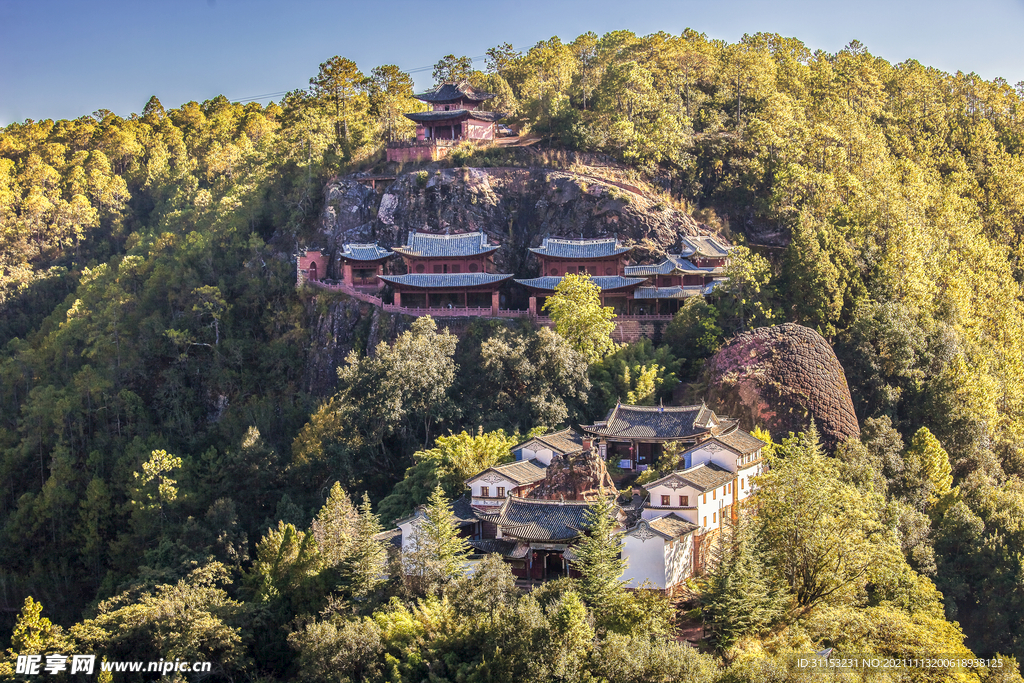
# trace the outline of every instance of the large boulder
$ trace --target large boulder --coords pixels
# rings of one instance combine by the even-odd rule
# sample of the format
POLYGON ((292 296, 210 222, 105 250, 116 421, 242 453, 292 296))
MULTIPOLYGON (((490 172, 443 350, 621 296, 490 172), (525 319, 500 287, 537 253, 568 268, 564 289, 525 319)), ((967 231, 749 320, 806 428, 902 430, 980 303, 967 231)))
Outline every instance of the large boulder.
POLYGON ((595 449, 591 449, 572 454, 554 456, 546 472, 546 478, 527 496, 536 499, 581 501, 596 500, 617 492, 603 461, 598 455, 595 449))
POLYGON ((706 362, 704 373, 708 403, 718 412, 738 419, 742 428, 749 430, 757 426, 766 427, 774 436, 805 430, 813 418, 827 448, 832 449, 847 438, 859 436, 860 432, 844 371, 828 342, 814 330, 795 324, 756 329, 737 336, 706 362))

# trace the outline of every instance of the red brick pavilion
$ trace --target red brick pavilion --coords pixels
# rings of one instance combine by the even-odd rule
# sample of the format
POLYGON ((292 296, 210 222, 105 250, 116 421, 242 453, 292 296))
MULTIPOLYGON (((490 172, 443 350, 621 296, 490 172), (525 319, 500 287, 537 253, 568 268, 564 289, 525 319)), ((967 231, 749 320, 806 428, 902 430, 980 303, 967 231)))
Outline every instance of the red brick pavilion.
POLYGON ((437 160, 446 156, 450 148, 462 140, 485 141, 495 139, 496 122, 505 116, 501 113, 480 110, 482 103, 496 96, 492 93, 488 93, 477 90, 465 82, 442 84, 431 91, 415 97, 431 106, 430 111, 405 113, 405 116, 417 124, 415 139, 388 143, 387 160, 401 162, 431 160, 437 160))

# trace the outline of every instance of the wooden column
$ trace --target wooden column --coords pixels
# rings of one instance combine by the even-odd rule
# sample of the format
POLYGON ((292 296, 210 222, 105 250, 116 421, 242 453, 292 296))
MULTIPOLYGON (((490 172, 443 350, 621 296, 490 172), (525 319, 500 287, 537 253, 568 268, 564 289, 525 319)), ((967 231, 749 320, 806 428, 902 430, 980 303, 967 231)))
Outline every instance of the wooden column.
POLYGON ((531 317, 536 317, 537 313, 537 296, 529 296, 529 312, 531 317))
POLYGON ((346 262, 343 266, 343 282, 350 287, 354 286, 353 279, 353 269, 351 264, 346 262))
POLYGON ((430 292, 426 290, 425 295, 425 308, 429 309, 430 307, 430 297, 429 299, 430 292))
POLYGON ((397 290, 394 293, 394 304, 397 306, 401 306, 401 292, 397 290))
POLYGON ((496 290, 492 291, 491 304, 491 316, 497 317, 499 308, 500 298, 499 292, 496 290))

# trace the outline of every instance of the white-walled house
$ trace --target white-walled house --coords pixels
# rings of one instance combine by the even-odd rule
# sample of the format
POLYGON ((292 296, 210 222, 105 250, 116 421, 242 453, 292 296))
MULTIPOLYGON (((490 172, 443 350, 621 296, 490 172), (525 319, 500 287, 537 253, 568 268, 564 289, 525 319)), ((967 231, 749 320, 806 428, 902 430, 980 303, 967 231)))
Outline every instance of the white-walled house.
POLYGON ((639 588, 645 584, 658 589, 669 590, 694 574, 694 534, 698 531, 698 527, 674 513, 650 521, 642 519, 626 532, 623 538, 622 556, 627 562, 626 576, 628 588, 639 588))
POLYGON ((553 433, 534 437, 512 448, 516 461, 525 461, 536 460, 539 465, 548 466, 556 455, 564 457, 590 449, 591 443, 584 444, 584 438, 572 429, 568 428, 553 433))
POLYGON ((514 462, 489 468, 465 481, 470 490, 471 504, 475 507, 496 507, 501 505, 508 496, 524 497, 541 481, 545 478, 545 471, 548 463, 544 463, 538 459, 533 459, 514 462))
POLYGON ((725 517, 731 516, 734 490, 734 474, 712 462, 698 465, 682 471, 674 472, 644 486, 649 494, 648 501, 642 513, 642 518, 649 521, 671 514, 675 514, 698 527, 702 532, 722 526, 725 517))

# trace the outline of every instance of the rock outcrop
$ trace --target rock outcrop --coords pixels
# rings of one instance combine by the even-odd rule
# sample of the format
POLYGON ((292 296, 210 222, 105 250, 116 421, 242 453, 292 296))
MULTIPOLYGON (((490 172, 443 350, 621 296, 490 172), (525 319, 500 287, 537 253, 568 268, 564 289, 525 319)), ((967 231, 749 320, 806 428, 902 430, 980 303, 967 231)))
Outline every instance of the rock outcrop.
POLYGON ((703 379, 707 387, 707 401, 716 412, 738 418, 742 428, 749 430, 760 424, 776 436, 804 430, 813 418, 827 448, 831 449, 848 438, 859 436, 859 428, 844 371, 829 344, 814 330, 795 324, 785 324, 776 327, 760 328, 737 336, 706 362, 703 379))
POLYGON ((582 501, 595 500, 616 492, 616 488, 603 462, 595 449, 565 456, 555 455, 547 469, 545 479, 527 496, 536 499, 582 501))
MULTIPOLYGON (((539 246, 544 236, 589 237, 616 235, 625 243, 636 247, 636 258, 656 258, 678 247, 680 236, 707 234, 707 229, 685 213, 651 199, 626 182, 549 168, 447 168, 399 174, 381 193, 360 182, 357 176, 345 176, 331 181, 325 189, 325 204, 315 242, 334 257, 345 242, 376 242, 387 247, 404 244, 409 230, 444 232, 485 231, 492 242, 501 245, 496 255, 497 270, 524 276, 536 276, 536 266, 527 248, 539 246)), ((328 265, 332 277, 336 277, 337 264, 328 265)))
POLYGON ((346 296, 323 293, 315 295, 307 303, 310 335, 309 352, 306 364, 306 391, 315 396, 327 396, 335 391, 338 381, 336 369, 344 364, 346 356, 353 348, 371 354, 379 342, 393 340, 409 327, 409 318, 391 314, 379 308, 346 296))

